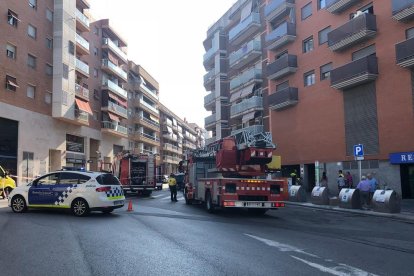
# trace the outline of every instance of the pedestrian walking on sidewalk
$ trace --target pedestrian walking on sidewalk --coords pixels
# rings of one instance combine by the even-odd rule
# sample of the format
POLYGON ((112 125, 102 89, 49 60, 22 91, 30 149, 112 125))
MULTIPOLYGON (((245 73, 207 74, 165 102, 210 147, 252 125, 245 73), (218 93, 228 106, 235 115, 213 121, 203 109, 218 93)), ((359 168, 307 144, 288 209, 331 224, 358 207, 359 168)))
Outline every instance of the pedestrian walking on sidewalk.
POLYGON ((326 173, 327 172, 323 172, 322 176, 320 180, 320 186, 322 187, 326 187, 327 189, 328 185, 328 179, 326 173))
POLYGON ((346 182, 346 186, 349 188, 353 188, 353 178, 349 171, 346 174, 345 180, 346 182))
POLYGON ((175 177, 173 173, 171 173, 169 178, 168 181, 171 197, 171 201, 173 202, 177 202, 177 183, 175 177))
POLYGON ((378 184, 376 179, 372 177, 372 174, 370 173, 368 174, 367 174, 369 185, 370 183, 369 199, 370 203, 373 197, 373 193, 374 194, 378 187, 378 184))
POLYGON ((292 185, 296 185, 297 176, 297 172, 296 169, 290 174, 292 181, 292 185))
POLYGON ((362 207, 366 207, 367 209, 369 202, 369 195, 370 189, 371 187, 369 181, 365 178, 367 177, 363 175, 361 178, 361 181, 358 183, 357 188, 360 192, 361 203, 362 207))
POLYGON ((345 187, 345 178, 341 169, 340 171, 339 169, 338 174, 337 182, 338 188, 338 193, 340 193, 341 189, 345 187))

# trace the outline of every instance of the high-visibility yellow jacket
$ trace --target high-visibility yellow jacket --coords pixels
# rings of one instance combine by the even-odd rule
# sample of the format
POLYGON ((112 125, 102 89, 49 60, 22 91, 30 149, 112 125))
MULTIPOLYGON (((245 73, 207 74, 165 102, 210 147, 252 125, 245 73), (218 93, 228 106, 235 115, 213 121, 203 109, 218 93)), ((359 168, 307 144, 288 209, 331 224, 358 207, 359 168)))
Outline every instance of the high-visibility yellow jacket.
POLYGON ((168 179, 168 182, 169 186, 175 186, 177 183, 175 178, 171 177, 168 179))

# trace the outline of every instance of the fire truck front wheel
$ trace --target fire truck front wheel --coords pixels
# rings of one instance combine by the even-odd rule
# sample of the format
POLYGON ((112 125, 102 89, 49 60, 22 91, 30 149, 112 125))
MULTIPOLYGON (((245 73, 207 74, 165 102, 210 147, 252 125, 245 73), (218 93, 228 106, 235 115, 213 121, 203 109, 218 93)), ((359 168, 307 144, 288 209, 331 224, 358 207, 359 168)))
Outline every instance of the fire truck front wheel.
POLYGON ((207 212, 212 213, 214 212, 214 207, 213 205, 210 191, 207 191, 205 197, 205 207, 207 211, 207 212))

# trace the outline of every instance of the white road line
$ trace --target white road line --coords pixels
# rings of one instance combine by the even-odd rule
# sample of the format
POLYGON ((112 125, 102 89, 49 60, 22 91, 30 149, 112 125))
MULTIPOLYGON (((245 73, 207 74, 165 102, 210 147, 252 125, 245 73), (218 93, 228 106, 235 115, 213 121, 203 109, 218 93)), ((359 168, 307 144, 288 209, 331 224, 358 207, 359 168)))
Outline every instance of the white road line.
POLYGON ((158 195, 156 196, 152 196, 152 198, 157 198, 162 196, 164 195, 158 195))
POLYGON ((172 197, 168 196, 163 198, 160 200, 170 199, 172 197))
POLYGON ((333 275, 342 276, 377 276, 376 274, 370 273, 359 269, 354 267, 349 266, 344 264, 340 264, 339 266, 332 267, 328 267, 315 263, 305 260, 295 256, 290 255, 291 257, 304 263, 325 273, 329 273, 333 275))

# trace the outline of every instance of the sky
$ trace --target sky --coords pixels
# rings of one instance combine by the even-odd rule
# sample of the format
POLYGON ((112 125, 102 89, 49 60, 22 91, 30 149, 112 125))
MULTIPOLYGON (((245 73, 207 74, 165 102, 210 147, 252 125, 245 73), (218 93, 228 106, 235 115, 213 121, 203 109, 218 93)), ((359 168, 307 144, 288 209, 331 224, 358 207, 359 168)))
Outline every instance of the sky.
POLYGON ((188 122, 193 122, 204 128, 204 118, 212 113, 204 110, 204 97, 208 94, 203 85, 203 78, 206 72, 203 66, 203 56, 206 51, 203 46, 203 42, 206 38, 208 28, 216 22, 237 0, 176 0, 172 1, 136 0, 89 0, 91 13, 95 19, 108 18, 110 25, 128 42, 128 55, 129 59, 140 65, 156 79, 160 86, 160 102, 182 119, 186 118, 188 122))

